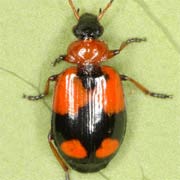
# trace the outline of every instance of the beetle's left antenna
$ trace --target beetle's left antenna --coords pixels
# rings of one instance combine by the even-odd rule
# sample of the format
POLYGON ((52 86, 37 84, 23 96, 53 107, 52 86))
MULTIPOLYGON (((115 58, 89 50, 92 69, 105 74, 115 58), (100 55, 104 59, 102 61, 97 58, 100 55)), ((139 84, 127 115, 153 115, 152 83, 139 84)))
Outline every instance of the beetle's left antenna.
POLYGON ((76 9, 72 1, 73 0, 69 0, 69 3, 72 9, 77 20, 79 20, 80 16, 79 15, 78 10, 76 10, 76 9))

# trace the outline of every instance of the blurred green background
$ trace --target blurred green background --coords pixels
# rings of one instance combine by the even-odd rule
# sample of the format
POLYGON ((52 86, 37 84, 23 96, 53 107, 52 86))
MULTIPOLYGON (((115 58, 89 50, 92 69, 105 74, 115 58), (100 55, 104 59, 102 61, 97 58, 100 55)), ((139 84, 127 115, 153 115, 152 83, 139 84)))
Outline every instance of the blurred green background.
MULTIPOLYGON (((116 68, 116 70, 132 77, 140 82, 153 91, 170 94, 174 94, 174 98, 169 100, 161 100, 146 96, 136 89, 132 84, 125 82, 124 87, 126 98, 128 117, 127 131, 124 143, 117 155, 111 162, 108 167, 99 173, 82 174, 71 169, 71 179, 76 180, 80 179, 87 180, 101 180, 105 179, 112 180, 180 180, 180 97, 179 93, 180 89, 180 0, 143 0, 115 0, 112 6, 105 15, 101 21, 105 29, 102 39, 109 44, 110 49, 118 48, 121 42, 131 37, 147 37, 148 41, 145 43, 129 45, 122 53, 106 63, 116 68)), ((69 65, 64 62, 52 68, 51 63, 58 55, 66 53, 66 49, 69 43, 75 40, 71 30, 76 21, 68 4, 67 0, 0 0, 0 121, 0 179, 5 180, 64 180, 64 173, 62 169, 58 164, 49 147, 47 140, 47 135, 50 127, 52 95, 53 87, 49 96, 44 101, 32 102, 22 99, 22 93, 34 95, 42 91, 47 78, 51 75, 60 72, 69 65)), ((80 8, 80 13, 89 12, 97 14, 100 7, 103 8, 109 0, 74 0, 75 5, 80 8)))

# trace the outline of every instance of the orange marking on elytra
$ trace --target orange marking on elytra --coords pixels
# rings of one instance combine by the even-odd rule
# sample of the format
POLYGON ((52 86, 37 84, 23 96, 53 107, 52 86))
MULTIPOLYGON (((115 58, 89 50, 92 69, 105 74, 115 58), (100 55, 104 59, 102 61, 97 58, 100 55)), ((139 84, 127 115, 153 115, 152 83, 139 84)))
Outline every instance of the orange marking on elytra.
POLYGON ((71 115, 75 115, 78 111, 79 108, 85 106, 83 105, 87 104, 87 92, 84 88, 81 81, 77 76, 77 68, 73 67, 68 69, 61 74, 59 75, 56 86, 55 91, 53 107, 53 110, 57 113, 63 115, 68 113, 71 115))
POLYGON ((119 145, 120 145, 118 140, 116 139, 107 138, 103 140, 100 147, 96 150, 96 157, 99 158, 105 158, 113 154, 118 149, 119 145))
POLYGON ((80 141, 76 139, 71 139, 73 140, 69 140, 64 142, 60 145, 61 150, 68 156, 69 156, 73 158, 81 159, 86 157, 87 156, 87 152, 86 150, 80 142, 80 141))
POLYGON ((125 108, 124 96, 123 91, 121 80, 118 73, 110 67, 106 66, 103 66, 102 69, 103 73, 107 75, 107 82, 105 90, 103 96, 103 107, 104 111, 108 114, 119 113, 119 112, 124 110, 125 108))

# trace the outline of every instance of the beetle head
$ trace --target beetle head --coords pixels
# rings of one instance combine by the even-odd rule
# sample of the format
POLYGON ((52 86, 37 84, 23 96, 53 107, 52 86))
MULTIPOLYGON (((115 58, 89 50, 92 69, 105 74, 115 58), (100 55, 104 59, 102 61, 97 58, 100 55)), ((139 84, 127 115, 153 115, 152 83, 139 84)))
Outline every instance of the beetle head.
POLYGON ((82 14, 84 15, 79 16, 79 8, 77 11, 76 9, 72 1, 73 0, 69 0, 69 3, 73 11, 75 16, 78 21, 77 25, 75 27, 74 25, 73 31, 74 35, 79 39, 84 39, 91 38, 95 39, 99 37, 103 34, 103 28, 99 22, 100 20, 103 16, 107 10, 111 5, 113 1, 114 0, 110 0, 109 2, 103 10, 100 9, 99 14, 98 16, 88 13, 82 14))
POLYGON ((91 14, 87 13, 84 13, 86 14, 81 15, 78 21, 77 25, 74 26, 73 31, 74 35, 79 39, 84 39, 91 38, 95 39, 99 37, 103 34, 103 28, 99 22, 99 21, 96 15, 91 14))

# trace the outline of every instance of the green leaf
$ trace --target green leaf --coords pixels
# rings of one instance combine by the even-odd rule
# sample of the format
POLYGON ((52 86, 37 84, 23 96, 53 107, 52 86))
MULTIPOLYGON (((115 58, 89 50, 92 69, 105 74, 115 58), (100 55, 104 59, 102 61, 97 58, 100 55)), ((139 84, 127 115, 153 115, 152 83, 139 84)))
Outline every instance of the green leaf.
MULTIPOLYGON (((72 180, 80 179, 87 180, 99 180, 103 179, 114 180, 179 180, 180 178, 180 101, 180 40, 180 0, 158 0, 145 1, 141 0, 115 0, 112 6, 103 17, 101 21, 105 29, 102 39, 106 41, 109 45, 110 49, 118 48, 121 42, 132 37, 145 37, 149 40, 145 43, 129 45, 120 55, 105 63, 116 68, 119 72, 124 73, 137 80, 153 91, 175 95, 173 99, 165 100, 158 99, 146 96, 128 82, 124 83, 124 88, 126 96, 128 117, 127 132, 123 145, 118 153, 108 166, 99 173, 86 174, 82 174, 72 170, 70 174, 72 180)), ((36 102, 31 102, 22 98, 22 94, 35 95, 39 92, 43 91, 46 80, 50 75, 60 72, 70 65, 63 63, 54 68, 50 64, 58 55, 66 53, 67 46, 75 39, 71 31, 76 22, 71 9, 68 4, 68 1, 56 0, 33 0, 29 1, 9 0, 0 0, 0 82, 1 86, 0 91, 0 158, 1 165, 0 170, 0 179, 7 180, 53 180, 64 179, 64 173, 50 150, 47 140, 47 135, 50 128, 52 96, 53 88, 51 88, 50 96, 43 100, 36 102)), ((103 8, 109 0, 104 0, 78 1, 74 0, 75 6, 80 8, 80 14, 86 12, 98 13, 100 7, 103 8)))

